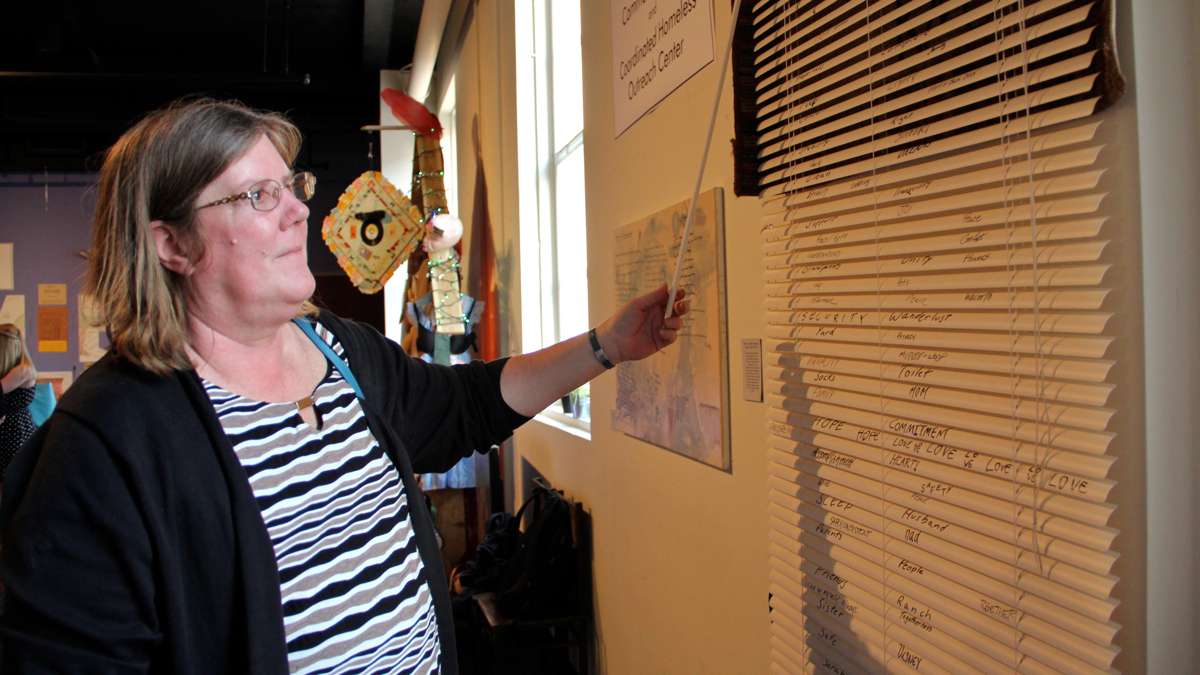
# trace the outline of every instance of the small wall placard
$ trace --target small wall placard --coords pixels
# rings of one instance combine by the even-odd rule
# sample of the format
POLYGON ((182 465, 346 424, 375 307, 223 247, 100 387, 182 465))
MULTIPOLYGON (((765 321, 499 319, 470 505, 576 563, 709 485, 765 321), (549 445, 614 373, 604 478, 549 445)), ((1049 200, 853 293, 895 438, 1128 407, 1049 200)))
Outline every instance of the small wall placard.
POLYGON ((63 283, 38 283, 38 305, 67 305, 67 284, 63 283))

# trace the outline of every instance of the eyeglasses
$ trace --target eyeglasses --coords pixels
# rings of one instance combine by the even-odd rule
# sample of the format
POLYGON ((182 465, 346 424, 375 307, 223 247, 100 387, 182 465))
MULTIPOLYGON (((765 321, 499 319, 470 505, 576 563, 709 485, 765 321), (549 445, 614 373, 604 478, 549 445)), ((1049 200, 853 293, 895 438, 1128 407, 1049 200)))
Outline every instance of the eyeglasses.
POLYGON ((300 202, 307 202, 315 193, 316 177, 310 172, 300 172, 281 182, 271 179, 267 179, 254 184, 246 191, 239 193, 196 207, 197 210, 247 199, 255 210, 262 212, 268 212, 277 207, 280 201, 282 190, 287 188, 300 202))

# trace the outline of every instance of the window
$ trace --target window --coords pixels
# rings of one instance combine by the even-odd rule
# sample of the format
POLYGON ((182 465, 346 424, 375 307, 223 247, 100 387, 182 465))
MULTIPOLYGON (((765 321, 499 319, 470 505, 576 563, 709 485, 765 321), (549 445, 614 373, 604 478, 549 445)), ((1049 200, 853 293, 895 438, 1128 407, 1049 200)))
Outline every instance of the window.
MULTIPOLYGON (((544 0, 527 0, 517 5, 516 26, 520 193, 523 350, 535 350, 588 330, 586 231, 580 27, 579 3, 544 0)), ((591 415, 587 385, 549 408, 546 416, 586 429, 591 415)))

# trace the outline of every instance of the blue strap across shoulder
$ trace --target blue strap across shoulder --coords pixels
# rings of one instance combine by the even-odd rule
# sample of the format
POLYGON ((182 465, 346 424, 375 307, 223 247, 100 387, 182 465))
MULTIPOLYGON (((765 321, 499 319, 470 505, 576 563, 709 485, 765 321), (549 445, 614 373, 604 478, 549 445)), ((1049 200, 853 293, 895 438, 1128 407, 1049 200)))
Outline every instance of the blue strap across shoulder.
POLYGON ((311 323, 303 318, 296 318, 292 320, 325 356, 338 371, 355 392, 359 399, 365 401, 365 397, 361 388, 346 362, 336 354, 330 346, 318 336, 311 323))

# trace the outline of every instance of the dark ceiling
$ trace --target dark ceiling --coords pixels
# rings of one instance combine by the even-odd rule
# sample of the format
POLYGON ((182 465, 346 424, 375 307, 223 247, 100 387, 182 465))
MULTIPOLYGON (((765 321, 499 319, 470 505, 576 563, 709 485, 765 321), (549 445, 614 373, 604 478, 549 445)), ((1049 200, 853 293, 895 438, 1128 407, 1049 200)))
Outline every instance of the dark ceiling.
POLYGON ((378 71, 382 68, 401 68, 410 64, 423 0, 211 0, 199 2, 152 1, 27 0, 6 5, 0 29, 0 172, 88 172, 97 170, 104 150, 140 115, 182 95, 203 95, 238 99, 252 106, 287 112, 308 139, 300 162, 318 170, 366 156, 366 139, 359 126, 378 121, 378 71))

